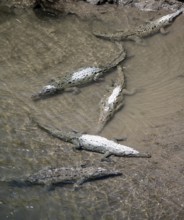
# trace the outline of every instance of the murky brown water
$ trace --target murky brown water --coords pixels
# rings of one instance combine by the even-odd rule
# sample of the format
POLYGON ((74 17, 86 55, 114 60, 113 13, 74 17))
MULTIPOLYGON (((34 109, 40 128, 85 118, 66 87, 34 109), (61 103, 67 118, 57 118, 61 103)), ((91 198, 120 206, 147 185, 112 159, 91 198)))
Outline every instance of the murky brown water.
POLYGON ((128 53, 135 56, 124 63, 128 89, 135 88, 140 91, 133 96, 127 96, 124 108, 116 114, 115 118, 109 122, 102 135, 109 138, 127 136, 126 144, 138 150, 151 152, 152 159, 113 158, 114 163, 100 163, 101 154, 82 151, 77 153, 72 150, 72 146, 50 137, 45 133, 39 130, 32 121, 31 116, 42 122, 61 129, 74 129, 80 131, 91 131, 96 125, 98 118, 98 103, 106 91, 106 87, 116 76, 115 71, 105 76, 105 81, 82 88, 80 94, 65 93, 35 103, 29 98, 51 79, 82 67, 104 65, 110 62, 119 52, 115 44, 95 38, 91 33, 92 28, 112 31, 140 23, 149 17, 153 18, 159 16, 158 14, 138 12, 132 9, 123 13, 122 9, 101 15, 101 20, 82 21, 74 16, 56 19, 50 18, 39 19, 32 11, 17 11, 16 14, 4 13, 0 14, 0 100, 0 144, 0 171, 2 180, 14 178, 30 174, 46 166, 57 166, 80 165, 85 159, 94 164, 123 170, 124 176, 85 184, 80 191, 75 191, 69 186, 48 192, 42 187, 25 188, 12 188, 1 182, 0 193, 0 219, 106 219, 181 219, 184 215, 184 171, 183 160, 184 152, 183 148, 184 120, 184 64, 183 60, 184 54, 183 40, 184 36, 184 16, 179 16, 169 29, 170 33, 164 37, 159 34, 145 40, 146 46, 140 46, 130 42, 124 43, 128 53), (135 14, 135 19, 126 16, 131 13, 135 14))

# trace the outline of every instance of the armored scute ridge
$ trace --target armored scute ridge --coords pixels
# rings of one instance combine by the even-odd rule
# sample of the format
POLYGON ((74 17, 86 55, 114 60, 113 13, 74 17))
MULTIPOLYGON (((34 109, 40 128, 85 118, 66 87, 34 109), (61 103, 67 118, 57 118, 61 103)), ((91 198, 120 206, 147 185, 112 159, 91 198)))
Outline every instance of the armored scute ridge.
POLYGON ((97 128, 95 132, 96 134, 100 133, 106 124, 114 115, 124 104, 124 95, 129 95, 133 94, 133 91, 128 91, 125 89, 126 85, 124 72, 123 72, 121 67, 120 64, 117 68, 118 72, 118 76, 114 84, 110 90, 108 94, 103 97, 100 103, 100 115, 97 128))
POLYGON ((134 29, 135 30, 123 31, 119 31, 111 34, 105 33, 99 33, 93 32, 93 33, 95 36, 100 38, 109 40, 114 41, 128 40, 132 40, 138 43, 140 43, 142 38, 152 35, 158 32, 159 31, 162 33, 167 33, 164 31, 164 27, 165 27, 171 24, 171 23, 174 19, 176 17, 182 13, 183 13, 184 9, 183 8, 171 14, 166 15, 160 18, 150 22, 144 25, 141 25, 134 29))
POLYGON ((101 68, 93 67, 89 67, 80 69, 75 72, 68 74, 67 74, 62 77, 55 80, 52 80, 52 83, 43 87, 41 91, 33 95, 32 96, 33 100, 38 100, 38 99, 50 96, 59 92, 73 88, 73 90, 76 90, 76 87, 79 87, 92 82, 96 81, 101 77, 107 72, 114 68, 122 62, 126 57, 126 52, 122 46, 121 44, 121 51, 117 58, 114 59, 111 64, 109 64, 105 67, 101 68))
POLYGON ((108 139, 97 135, 83 134, 77 132, 71 131, 73 132, 63 132, 59 130, 50 128, 46 126, 39 123, 36 124, 43 130, 55 137, 67 142, 73 143, 75 145, 76 149, 81 149, 89 151, 91 151, 99 153, 104 154, 103 159, 111 156, 111 155, 123 157, 121 156, 134 157, 150 158, 151 156, 150 154, 146 153, 141 153, 138 151, 130 147, 116 143, 115 141, 109 140, 108 139))
POLYGON ((99 167, 62 167, 58 168, 45 168, 34 174, 29 176, 26 178, 22 180, 15 180, 9 181, 10 184, 14 186, 23 186, 42 185, 46 185, 50 187, 61 186, 67 184, 75 184, 75 187, 83 184, 83 183, 99 179, 122 175, 122 172, 116 170, 112 170, 99 167))

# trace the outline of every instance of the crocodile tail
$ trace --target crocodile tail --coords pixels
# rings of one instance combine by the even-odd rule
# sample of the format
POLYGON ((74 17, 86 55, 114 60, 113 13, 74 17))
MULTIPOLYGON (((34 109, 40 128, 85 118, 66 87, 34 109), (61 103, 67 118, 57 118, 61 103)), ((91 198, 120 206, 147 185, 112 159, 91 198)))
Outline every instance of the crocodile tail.
POLYGON ((119 43, 116 43, 120 49, 120 54, 111 62, 112 63, 108 65, 105 69, 110 70, 114 68, 119 65, 122 61, 124 61, 127 55, 127 54, 124 48, 123 49, 123 45, 119 43))
POLYGON ((96 127, 98 128, 95 128, 95 129, 92 133, 96 135, 99 135, 102 131, 105 125, 106 124, 101 124, 96 127))
POLYGON ((66 134, 65 134, 59 130, 57 129, 52 128, 45 125, 43 125, 38 122, 36 122, 37 126, 42 130, 46 132, 52 136, 62 140, 65 141, 65 140, 69 141, 69 136, 66 134))
POLYGON ((121 33, 120 35, 118 31, 115 35, 115 33, 111 34, 106 33, 102 33, 94 32, 93 30, 93 35, 94 35, 98 38, 111 41, 121 41, 122 39, 121 33))
POLYGON ((106 33, 102 33, 94 32, 93 30, 93 35, 94 35, 98 38, 109 40, 111 40, 111 35, 110 35, 106 33))
POLYGON ((11 180, 7 182, 9 186, 14 187, 22 188, 27 187, 29 187, 33 185, 33 184, 28 181, 24 180, 11 180))
POLYGON ((97 135, 101 134, 101 133, 105 127, 109 120, 108 119, 102 120, 99 119, 99 120, 96 127, 91 131, 92 134, 97 135))

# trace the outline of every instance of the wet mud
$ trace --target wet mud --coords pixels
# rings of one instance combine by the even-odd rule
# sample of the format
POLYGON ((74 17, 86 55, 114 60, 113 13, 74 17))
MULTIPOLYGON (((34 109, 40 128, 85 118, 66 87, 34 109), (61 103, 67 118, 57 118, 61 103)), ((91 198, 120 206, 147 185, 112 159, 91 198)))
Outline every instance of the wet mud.
POLYGON ((73 15, 57 18, 42 16, 38 17, 31 9, 25 9, 12 12, 4 10, 0 17, 0 111, 0 171, 1 175, 0 192, 0 219, 9 219, 119 219, 182 219, 184 215, 184 200, 183 196, 184 168, 183 164, 184 150, 184 142, 183 138, 184 128, 183 122, 184 114, 184 86, 183 59, 184 53, 183 42, 184 30, 183 26, 184 16, 179 16, 168 29, 169 33, 165 36, 158 34, 144 40, 145 45, 141 46, 131 42, 122 43, 130 57, 122 63, 126 77, 127 89, 135 88, 139 91, 134 95, 125 97, 125 105, 106 126, 101 135, 108 138, 128 136, 124 144, 143 152, 149 152, 153 155, 151 159, 131 158, 120 158, 112 157, 112 162, 100 162, 101 154, 83 151, 78 152, 74 151, 71 144, 63 142, 51 137, 39 129, 31 119, 35 118, 45 124, 61 129, 70 129, 91 132, 97 124, 99 113, 99 102, 106 92, 106 88, 117 76, 116 69, 105 76, 104 80, 82 88, 80 94, 65 93, 36 102, 31 101, 31 96, 52 79, 82 67, 93 66, 105 66, 120 53, 115 43, 98 39, 92 34, 92 30, 108 31, 110 32, 135 26, 142 23, 147 19, 154 19, 166 14, 166 11, 156 12, 141 12, 134 8, 121 9, 111 7, 110 12, 100 15, 99 19, 82 20, 77 16, 73 15), (85 162, 95 166, 116 169, 122 171, 123 176, 85 184, 80 190, 73 190, 72 186, 62 187, 50 192, 39 186, 28 188, 17 188, 8 186, 4 180, 30 175, 45 167, 79 166, 85 162))

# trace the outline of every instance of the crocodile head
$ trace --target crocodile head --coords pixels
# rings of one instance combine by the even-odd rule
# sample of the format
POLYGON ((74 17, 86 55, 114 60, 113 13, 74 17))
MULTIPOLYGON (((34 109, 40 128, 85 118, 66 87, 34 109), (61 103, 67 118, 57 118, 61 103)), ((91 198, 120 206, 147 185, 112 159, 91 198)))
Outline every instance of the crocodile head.
POLYGON ((88 176, 89 180, 93 180, 97 179, 106 178, 114 176, 118 176, 122 175, 122 172, 115 170, 109 170, 104 168, 98 167, 97 170, 96 168, 94 172, 94 170, 90 170, 92 171, 88 173, 88 176))
POLYGON ((32 95, 32 99, 36 100, 42 98, 47 97, 56 93, 57 92, 57 88, 53 85, 46 85, 48 86, 44 86, 41 91, 37 93, 32 95))

